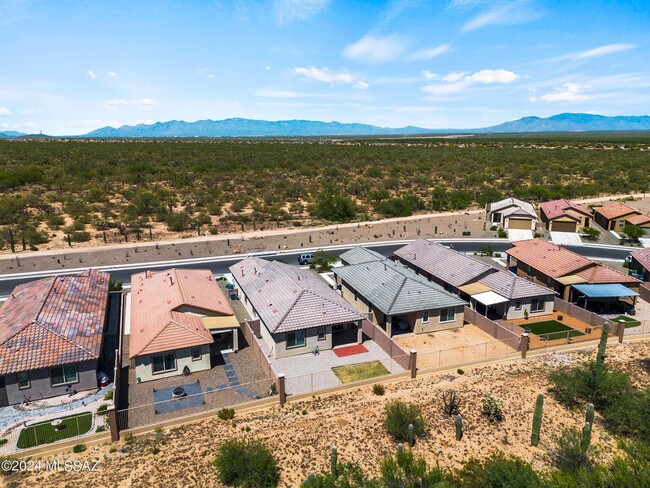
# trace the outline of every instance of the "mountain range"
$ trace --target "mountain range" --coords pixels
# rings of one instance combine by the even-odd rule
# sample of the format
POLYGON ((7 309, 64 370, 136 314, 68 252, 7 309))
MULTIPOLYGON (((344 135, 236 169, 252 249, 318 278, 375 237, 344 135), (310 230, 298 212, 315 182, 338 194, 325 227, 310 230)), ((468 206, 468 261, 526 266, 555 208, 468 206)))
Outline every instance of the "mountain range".
MULTIPOLYGON (((410 126, 399 128, 390 128, 354 123, 325 122, 304 120, 291 120, 271 121, 236 118, 221 120, 202 120, 194 122, 176 121, 158 122, 149 125, 141 124, 133 126, 124 125, 118 128, 104 127, 76 137, 91 138, 159 138, 220 137, 291 137, 314 136, 357 136, 455 134, 518 133, 604 131, 641 131, 650 130, 650 116, 616 116, 612 117, 582 113, 564 113, 545 118, 531 116, 489 127, 469 129, 428 129, 410 126)), ((13 131, 0 132, 0 138, 36 137, 13 131)))

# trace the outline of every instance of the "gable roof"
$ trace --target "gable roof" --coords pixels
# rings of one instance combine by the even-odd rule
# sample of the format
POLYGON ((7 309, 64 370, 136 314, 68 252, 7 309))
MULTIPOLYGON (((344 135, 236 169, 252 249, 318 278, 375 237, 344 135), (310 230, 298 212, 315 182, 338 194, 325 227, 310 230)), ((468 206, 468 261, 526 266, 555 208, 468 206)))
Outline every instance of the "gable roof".
POLYGON ((352 265, 374 261, 380 261, 385 259, 384 256, 370 249, 363 247, 353 247, 344 253, 340 255, 340 260, 345 263, 352 265))
POLYGON ((554 291, 517 276, 513 273, 505 270, 497 270, 495 273, 491 273, 478 280, 478 282, 489 287, 493 291, 509 299, 517 299, 529 297, 555 295, 554 291))
POLYGON ((640 214, 626 219, 626 222, 630 224, 630 225, 641 226, 647 226, 647 224, 650 224, 650 216, 644 214, 640 214))
POLYGON ((501 212, 505 216, 513 216, 518 215, 531 217, 536 219, 537 215, 533 205, 513 197, 512 197, 496 202, 488 204, 488 213, 497 212, 501 212))
POLYGON ((635 209, 624 204, 620 202, 610 202, 605 204, 601 207, 595 209, 595 213, 603 216, 608 220, 615 219, 631 214, 640 214, 640 212, 635 209))
POLYGON ((209 270, 179 269, 172 269, 158 272, 146 272, 135 274, 131 277, 131 330, 129 348, 129 357, 209 344, 213 342, 211 332, 205 327, 200 315, 193 313, 183 313, 182 307, 189 307, 209 314, 224 315, 234 315, 232 308, 209 270))
POLYGON ((18 285, 0 310, 0 375, 98 359, 100 354, 108 299, 109 274, 96 270, 88 270, 79 274, 46 278, 18 285))
POLYGON ((588 209, 569 200, 563 199, 540 203, 540 209, 543 214, 549 221, 561 217, 568 217, 575 220, 579 220, 568 211, 573 211, 588 217, 592 217, 588 209))
MULTIPOLYGON (((333 269, 334 273, 339 276, 355 290, 385 314, 390 315, 401 314, 425 310, 459 306, 467 303, 455 295, 448 292, 438 285, 429 281, 425 278, 416 274, 412 271, 379 255, 375 260, 357 264, 353 264, 333 269)), ((345 254, 340 257, 344 259, 345 254)))
POLYGON ((280 333, 351 322, 361 320, 366 317, 352 308, 338 293, 334 291, 313 272, 274 261, 270 262, 259 258, 250 257, 230 267, 230 271, 263 322, 271 333, 280 333))
POLYGON ((650 271, 650 248, 644 248, 632 252, 631 255, 634 259, 642 265, 645 269, 650 271))

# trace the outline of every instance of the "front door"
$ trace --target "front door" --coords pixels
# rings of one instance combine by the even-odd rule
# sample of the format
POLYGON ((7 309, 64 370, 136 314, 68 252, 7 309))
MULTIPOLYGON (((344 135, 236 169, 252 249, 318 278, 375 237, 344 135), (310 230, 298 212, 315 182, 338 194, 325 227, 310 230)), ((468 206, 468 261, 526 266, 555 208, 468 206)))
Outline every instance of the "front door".
POLYGON ((4 376, 0 376, 0 407, 4 407, 9 405, 5 385, 5 380, 4 376))

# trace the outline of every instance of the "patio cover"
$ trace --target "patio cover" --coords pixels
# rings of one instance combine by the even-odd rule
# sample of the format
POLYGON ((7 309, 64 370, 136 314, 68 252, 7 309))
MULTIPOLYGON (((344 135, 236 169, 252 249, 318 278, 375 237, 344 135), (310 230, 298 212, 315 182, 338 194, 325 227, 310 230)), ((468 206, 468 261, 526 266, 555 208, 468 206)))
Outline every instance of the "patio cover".
POLYGON ((623 285, 619 284, 577 284, 572 287, 587 296, 589 298, 601 298, 605 297, 610 298, 617 298, 639 296, 638 292, 635 292, 623 285))
POLYGON ((458 287, 460 288, 458 289, 470 295, 478 294, 484 292, 491 291, 490 287, 481 283, 471 283, 469 284, 458 287))
POLYGON ((202 317, 202 320, 205 327, 211 331, 235 329, 241 327, 236 317, 232 315, 228 316, 216 316, 202 317))
POLYGON ((485 305, 485 306, 489 306, 494 305, 500 303, 508 302, 509 300, 496 293, 492 291, 486 291, 488 292, 479 293, 470 297, 475 300, 485 305))
POLYGON ((560 277, 556 279, 558 282, 564 285, 573 285, 581 283, 585 283, 588 281, 586 278, 576 275, 568 275, 566 276, 560 277))

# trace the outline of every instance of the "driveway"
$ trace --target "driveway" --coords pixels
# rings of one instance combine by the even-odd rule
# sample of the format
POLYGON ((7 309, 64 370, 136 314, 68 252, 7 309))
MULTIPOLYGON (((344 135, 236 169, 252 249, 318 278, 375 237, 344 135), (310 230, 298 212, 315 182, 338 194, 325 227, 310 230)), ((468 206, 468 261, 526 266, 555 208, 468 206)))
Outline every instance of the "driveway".
POLYGON ((578 233, 570 232, 559 232, 554 231, 550 232, 553 243, 557 245, 562 245, 579 246, 583 245, 583 244, 578 233))
POLYGON ((531 230, 517 229, 507 229, 508 239, 510 242, 533 239, 533 233, 531 230))

